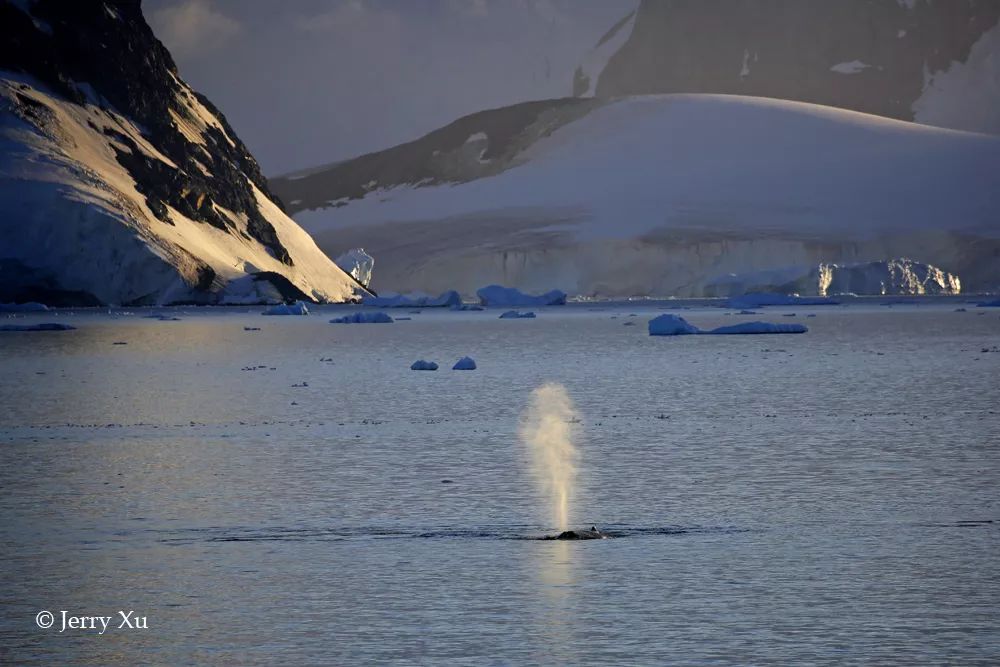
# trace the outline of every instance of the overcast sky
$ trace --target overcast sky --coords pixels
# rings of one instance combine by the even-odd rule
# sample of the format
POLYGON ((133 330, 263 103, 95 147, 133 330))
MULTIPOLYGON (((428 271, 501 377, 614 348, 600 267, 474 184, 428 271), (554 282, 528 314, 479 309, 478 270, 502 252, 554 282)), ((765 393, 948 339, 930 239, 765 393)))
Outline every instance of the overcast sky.
POLYGON ((636 7, 638 0, 290 0, 144 0, 144 14, 157 35, 171 51, 184 79, 218 105, 269 176, 342 159, 409 141, 464 114, 525 100, 565 96, 571 92, 572 73, 583 56, 616 21, 636 7))

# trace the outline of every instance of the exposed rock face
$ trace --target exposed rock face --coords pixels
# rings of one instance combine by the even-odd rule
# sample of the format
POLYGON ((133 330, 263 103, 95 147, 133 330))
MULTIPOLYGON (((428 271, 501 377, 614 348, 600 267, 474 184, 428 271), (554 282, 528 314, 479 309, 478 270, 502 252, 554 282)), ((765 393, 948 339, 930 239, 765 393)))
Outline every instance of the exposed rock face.
POLYGON ((475 113, 461 118, 414 141, 345 161, 271 179, 271 186, 285 202, 291 214, 302 210, 345 206, 350 200, 363 198, 371 192, 401 186, 424 187, 451 182, 465 182, 497 174, 515 164, 518 154, 537 140, 601 105, 601 101, 566 98, 524 103, 475 113))
MULTIPOLYGON (((593 89, 598 97, 661 93, 718 93, 761 96, 810 102, 962 129, 1000 133, 1000 27, 995 38, 988 36, 1000 19, 1000 3, 968 0, 642 0, 627 40, 606 62, 593 89), (978 71, 948 78, 949 71, 969 66, 971 56, 978 71), (940 99, 934 90, 936 82, 950 99, 940 99), (954 97, 968 97, 968 104, 954 104, 954 97), (992 113, 981 113, 983 104, 992 104, 992 113), (972 53, 978 42, 980 54, 972 53)), ((573 86, 576 94, 587 93, 578 73, 573 86)))
POLYGON ((3 145, 0 166, 0 235, 12 241, 0 250, 0 280, 7 299, 34 297, 75 304, 266 300, 272 296, 341 301, 352 297, 355 286, 283 212, 255 161, 218 109, 180 80, 171 57, 143 20, 139 2, 63 2, 56 0, 0 2, 0 129, 3 145))

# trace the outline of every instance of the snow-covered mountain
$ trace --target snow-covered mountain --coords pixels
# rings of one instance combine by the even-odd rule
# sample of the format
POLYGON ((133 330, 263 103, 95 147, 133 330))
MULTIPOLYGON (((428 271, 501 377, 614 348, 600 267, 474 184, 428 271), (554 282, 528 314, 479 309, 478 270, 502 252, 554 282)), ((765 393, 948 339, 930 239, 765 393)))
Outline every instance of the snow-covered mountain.
POLYGON ((984 0, 643 0, 637 10, 615 25, 585 58, 573 79, 574 96, 608 96, 674 93, 716 93, 772 97, 816 103, 945 127, 1000 134, 1000 1, 984 0))
POLYGON ((138 2, 62 2, 58 0, 0 1, 0 267, 0 300, 38 300, 58 304, 145 304, 179 302, 242 303, 298 298, 324 302, 352 300, 361 287, 332 262, 285 212, 270 191, 256 162, 217 109, 180 79, 170 55, 145 23, 138 2))
POLYGON ((701 296, 721 276, 797 266, 913 258, 958 275, 965 290, 998 289, 1000 279, 1000 138, 937 128, 806 103, 720 95, 663 95, 608 99, 560 100, 498 109, 467 117, 409 144, 270 182, 300 222, 330 254, 363 245, 379 264, 372 283, 376 289, 437 293, 454 287, 469 295, 482 285, 499 283, 537 292, 557 287, 571 294, 701 296))

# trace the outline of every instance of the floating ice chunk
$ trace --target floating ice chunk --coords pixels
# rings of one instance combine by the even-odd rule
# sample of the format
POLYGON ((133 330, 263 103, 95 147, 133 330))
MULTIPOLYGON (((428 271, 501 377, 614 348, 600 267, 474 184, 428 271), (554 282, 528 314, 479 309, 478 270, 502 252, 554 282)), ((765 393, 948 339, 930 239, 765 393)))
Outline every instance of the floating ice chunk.
POLYGON ((363 248, 353 248, 337 257, 334 261, 342 270, 350 275, 364 287, 368 287, 371 281, 374 262, 373 256, 367 254, 363 248))
POLYGON ((41 312, 50 310, 45 304, 34 302, 27 302, 25 303, 0 303, 0 313, 21 312, 41 312))
POLYGON ((29 325, 0 325, 0 331, 5 332, 23 332, 46 331, 60 331, 73 330, 77 327, 59 323, 41 323, 29 325))
POLYGON ((461 304, 461 296, 457 291, 449 290, 436 297, 417 292, 408 294, 387 293, 382 296, 365 296, 362 301, 362 305, 386 308, 417 307, 453 307, 461 304))
POLYGON ((330 323, 391 323, 394 321, 392 317, 383 312, 356 312, 349 315, 329 320, 330 323))
POLYGON ((411 370, 422 371, 434 371, 438 370, 438 364, 434 362, 430 362, 425 360, 418 360, 413 363, 410 368, 411 370))
POLYGON ((274 306, 263 312, 262 314, 271 316, 284 315, 309 315, 309 310, 305 303, 301 301, 297 301, 292 304, 282 304, 274 306))
POLYGON ((714 335, 755 334, 794 334, 805 333, 809 330, 805 325, 797 324, 780 324, 756 321, 757 322, 748 322, 727 326, 720 327, 700 333, 714 335))
POLYGON ((690 324, 682 317, 671 314, 665 314, 649 321, 649 335, 690 335, 694 334, 713 335, 748 334, 781 334, 804 333, 809 330, 802 324, 779 324, 756 321, 720 327, 706 331, 700 329, 690 324))
POLYGON ((664 314, 650 320, 648 324, 649 335, 653 336, 657 336, 661 335, 666 336, 695 334, 700 333, 699 329, 690 324, 683 318, 679 316, 671 314, 664 314))
POLYGON ((838 305, 839 302, 828 297, 806 297, 769 292, 752 293, 730 298, 727 304, 729 308, 750 309, 757 307, 780 305, 838 305))
POLYGON ((511 310, 503 313, 499 316, 499 319, 531 319, 536 317, 535 313, 530 311, 526 312, 520 312, 515 310, 511 310))
POLYGON ((567 296, 565 292, 558 290, 553 290, 541 295, 528 295, 514 288, 509 288, 498 285, 491 285, 477 290, 481 305, 486 306, 532 306, 555 305, 565 305, 567 296))
POLYGON ((453 370, 475 370, 477 367, 475 362, 471 357, 465 356, 458 360, 453 367, 453 370))

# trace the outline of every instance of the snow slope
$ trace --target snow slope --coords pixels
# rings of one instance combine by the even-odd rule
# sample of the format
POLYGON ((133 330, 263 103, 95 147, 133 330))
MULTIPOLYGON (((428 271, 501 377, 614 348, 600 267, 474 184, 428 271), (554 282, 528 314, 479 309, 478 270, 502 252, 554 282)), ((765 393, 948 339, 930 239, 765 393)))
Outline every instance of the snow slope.
POLYGON ((360 199, 338 201, 338 207, 299 212, 295 217, 329 253, 363 244, 381 263, 373 285, 378 289, 418 289, 433 292, 455 286, 467 295, 479 285, 496 282, 535 292, 558 288, 572 294, 612 295, 703 295, 706 282, 720 275, 826 262, 876 261, 906 255, 956 273, 971 290, 1000 278, 992 253, 1000 247, 1000 139, 921 125, 805 103, 720 95, 659 95, 611 100, 526 146, 500 174, 464 182, 375 188, 360 199))
POLYGON ((0 300, 52 300, 62 305, 261 302, 297 298, 323 302, 352 300, 361 287, 330 260, 272 198, 257 164, 219 111, 178 77, 173 60, 145 23, 138 3, 119 4, 112 11, 103 3, 1 3, 0 8, 0 216, 0 300))

